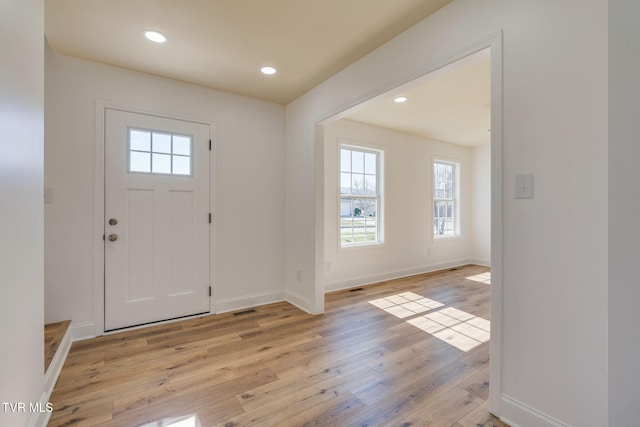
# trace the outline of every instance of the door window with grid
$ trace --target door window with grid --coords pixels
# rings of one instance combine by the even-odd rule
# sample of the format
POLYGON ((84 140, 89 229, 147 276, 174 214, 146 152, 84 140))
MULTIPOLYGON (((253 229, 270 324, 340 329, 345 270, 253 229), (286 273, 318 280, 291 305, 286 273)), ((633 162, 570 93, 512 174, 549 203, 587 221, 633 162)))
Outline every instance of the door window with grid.
POLYGON ((380 180, 381 172, 381 151, 366 148, 342 145, 340 151, 340 211, 339 222, 341 247, 376 244, 382 243, 381 226, 381 184, 380 180))
POLYGON ((458 230, 458 187, 457 178, 459 165, 455 163, 436 160, 433 162, 434 184, 433 192, 434 214, 433 222, 434 237, 437 238, 458 236, 458 230))
POLYGON ((174 175, 192 175, 192 137, 188 135, 182 135, 165 132, 131 128, 128 130, 129 136, 129 172, 174 175))

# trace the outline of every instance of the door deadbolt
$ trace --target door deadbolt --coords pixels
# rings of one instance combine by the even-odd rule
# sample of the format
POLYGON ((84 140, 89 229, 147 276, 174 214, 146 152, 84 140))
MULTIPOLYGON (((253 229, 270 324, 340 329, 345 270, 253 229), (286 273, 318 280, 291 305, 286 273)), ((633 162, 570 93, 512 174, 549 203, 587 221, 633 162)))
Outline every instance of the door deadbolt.
POLYGON ((109 225, 113 226, 117 225, 118 221, 116 220, 118 219, 113 218, 109 219, 108 224, 109 222, 109 225))
POLYGON ((116 241, 118 238, 119 237, 115 234, 111 234, 108 236, 108 240, 112 242, 116 241))

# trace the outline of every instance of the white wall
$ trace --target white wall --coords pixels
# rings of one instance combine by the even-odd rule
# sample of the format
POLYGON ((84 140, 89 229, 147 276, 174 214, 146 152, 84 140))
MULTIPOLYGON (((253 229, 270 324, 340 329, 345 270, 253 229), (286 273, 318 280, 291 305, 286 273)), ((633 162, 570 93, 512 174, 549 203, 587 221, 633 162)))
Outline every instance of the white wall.
POLYGON ((324 131, 324 225, 324 263, 330 263, 330 269, 324 271, 326 291, 330 291, 397 277, 429 271, 448 266, 464 264, 469 261, 469 247, 472 233, 470 225, 471 199, 469 188, 471 169, 470 150, 466 147, 427 139, 379 127, 342 119, 326 125, 324 131), (341 143, 350 143, 384 150, 384 244, 364 247, 340 248, 338 225, 338 170, 339 148, 341 143), (460 165, 460 237, 448 239, 434 239, 432 223, 432 171, 431 164, 434 159, 457 161, 460 165))
POLYGON ((626 426, 637 425, 640 418, 637 387, 640 381, 640 366, 637 361, 640 350, 640 340, 638 329, 640 322, 640 311, 638 307, 640 300, 640 280, 638 274, 638 262, 640 258, 640 175, 638 164, 640 157, 640 146, 638 139, 640 128, 638 121, 640 114, 640 87, 637 82, 640 71, 640 3, 635 0, 609 0, 609 200, 609 369, 609 426, 626 426))
POLYGON ((504 175, 503 230, 503 264, 502 403, 501 412, 514 424, 531 425, 532 416, 540 426, 549 419, 575 426, 602 426, 607 424, 607 270, 607 205, 601 202, 607 198, 607 1, 590 2, 541 0, 534 2, 455 0, 447 6, 287 106, 287 289, 316 312, 321 306, 316 266, 323 266, 323 252, 318 223, 323 224, 323 211, 314 212, 315 203, 322 204, 315 194, 316 171, 323 171, 314 149, 314 123, 380 93, 430 67, 444 63, 445 59, 502 28, 503 32, 503 171, 504 175), (513 199, 515 174, 535 172, 535 199, 513 199))
POLYGON ((94 268, 95 245, 102 240, 102 231, 94 229, 94 192, 96 129, 96 101, 100 99, 137 105, 215 122, 215 181, 213 202, 215 247, 213 280, 214 298, 218 312, 284 298, 284 110, 283 106, 53 53, 48 49, 46 54, 45 145, 45 187, 54 189, 53 203, 46 205, 45 271, 46 275, 45 313, 47 321, 70 319, 76 324, 95 322, 94 298, 95 286, 94 268))
POLYGON ((40 401, 44 389, 43 282, 43 104, 44 7, 42 0, 5 0, 0 3, 0 100, 0 199, 0 220, 2 235, 0 242, 0 325, 0 402, 15 403, 21 402, 27 405, 27 411, 13 412, 0 406, 0 426, 27 426, 32 415, 28 411, 29 403, 40 401))
POLYGON ((471 206, 471 219, 470 257, 473 262, 483 265, 490 265, 491 251, 491 145, 485 145, 471 148, 471 180, 470 184, 471 206))

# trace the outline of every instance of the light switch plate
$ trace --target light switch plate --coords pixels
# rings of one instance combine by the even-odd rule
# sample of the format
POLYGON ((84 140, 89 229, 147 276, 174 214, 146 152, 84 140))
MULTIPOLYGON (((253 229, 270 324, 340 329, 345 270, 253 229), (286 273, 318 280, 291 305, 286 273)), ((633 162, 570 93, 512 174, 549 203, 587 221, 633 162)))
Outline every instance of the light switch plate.
POLYGON ((515 198, 520 199, 533 198, 533 173, 528 174, 522 174, 516 175, 516 193, 515 198))
POLYGON ((54 198, 54 189, 52 188, 44 188, 44 204, 53 204, 54 198))

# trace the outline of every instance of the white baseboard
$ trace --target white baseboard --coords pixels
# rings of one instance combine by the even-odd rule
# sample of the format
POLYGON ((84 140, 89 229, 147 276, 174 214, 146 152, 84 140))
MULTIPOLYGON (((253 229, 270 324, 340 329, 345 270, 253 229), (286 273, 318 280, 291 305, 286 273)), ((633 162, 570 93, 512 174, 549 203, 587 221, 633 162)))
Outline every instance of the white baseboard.
POLYGON ((49 420, 52 412, 48 412, 47 407, 49 400, 51 392, 47 393, 46 390, 42 395, 38 403, 40 410, 36 412, 32 412, 29 422, 27 425, 29 427, 40 427, 47 426, 49 420))
MULTIPOLYGON (((311 301, 307 298, 290 291, 279 290, 219 300, 213 303, 214 307, 211 314, 218 314, 245 309, 268 304, 286 301, 306 312, 313 313, 311 301)), ((456 267, 469 264, 477 264, 476 260, 463 259, 444 263, 431 265, 366 276, 362 276, 344 281, 325 283, 325 292, 337 291, 384 281, 456 267)), ((96 322, 85 322, 71 325, 71 338, 73 342, 96 337, 96 322)))
POLYGON ((68 355, 72 341, 72 335, 69 327, 65 333, 49 366, 45 374, 45 393, 48 398, 51 394, 68 355))
POLYGON ((491 264, 490 260, 486 259, 474 258, 470 258, 469 261, 469 263, 477 265, 486 267, 490 267, 492 265, 491 264))
POLYGON ((341 281, 325 283, 325 292, 330 292, 348 289, 394 279, 432 272, 461 266, 473 263, 470 259, 462 259, 444 263, 418 267, 371 275, 357 277, 352 279, 341 281))
POLYGON ((51 413, 46 410, 51 395, 69 352, 72 342, 72 334, 69 327, 65 333, 49 366, 44 376, 44 390, 39 402, 40 412, 34 412, 29 423, 30 427, 46 426, 50 417, 51 413))
POLYGON ((284 290, 261 293, 226 299, 222 299, 214 302, 215 312, 217 314, 233 311, 245 309, 262 305, 285 301, 286 291, 284 290))
MULTIPOLYGON (((211 313, 205 315, 211 315, 240 310, 273 303, 285 301, 286 292, 282 290, 277 291, 261 293, 226 299, 222 299, 214 302, 211 313)), ((70 328, 72 332, 72 341, 76 341, 94 338, 97 336, 96 322, 84 322, 86 323, 72 324, 70 328)), ((128 328, 126 330, 141 329, 150 325, 141 325, 128 328)), ((171 319, 166 321, 154 323, 154 324, 175 322, 181 320, 181 319, 171 319)))
POLYGON ((503 394, 501 398, 501 413, 500 420, 513 427, 570 427, 569 425, 560 421, 517 400, 503 394))
POLYGON ((286 295, 287 296, 286 301, 300 309, 308 313, 313 313, 311 301, 307 298, 299 295, 299 294, 289 291, 288 291, 286 295))
POLYGON ((71 333, 71 340, 74 342, 87 339, 96 338, 96 326, 95 322, 73 323, 73 321, 69 329, 71 333))

